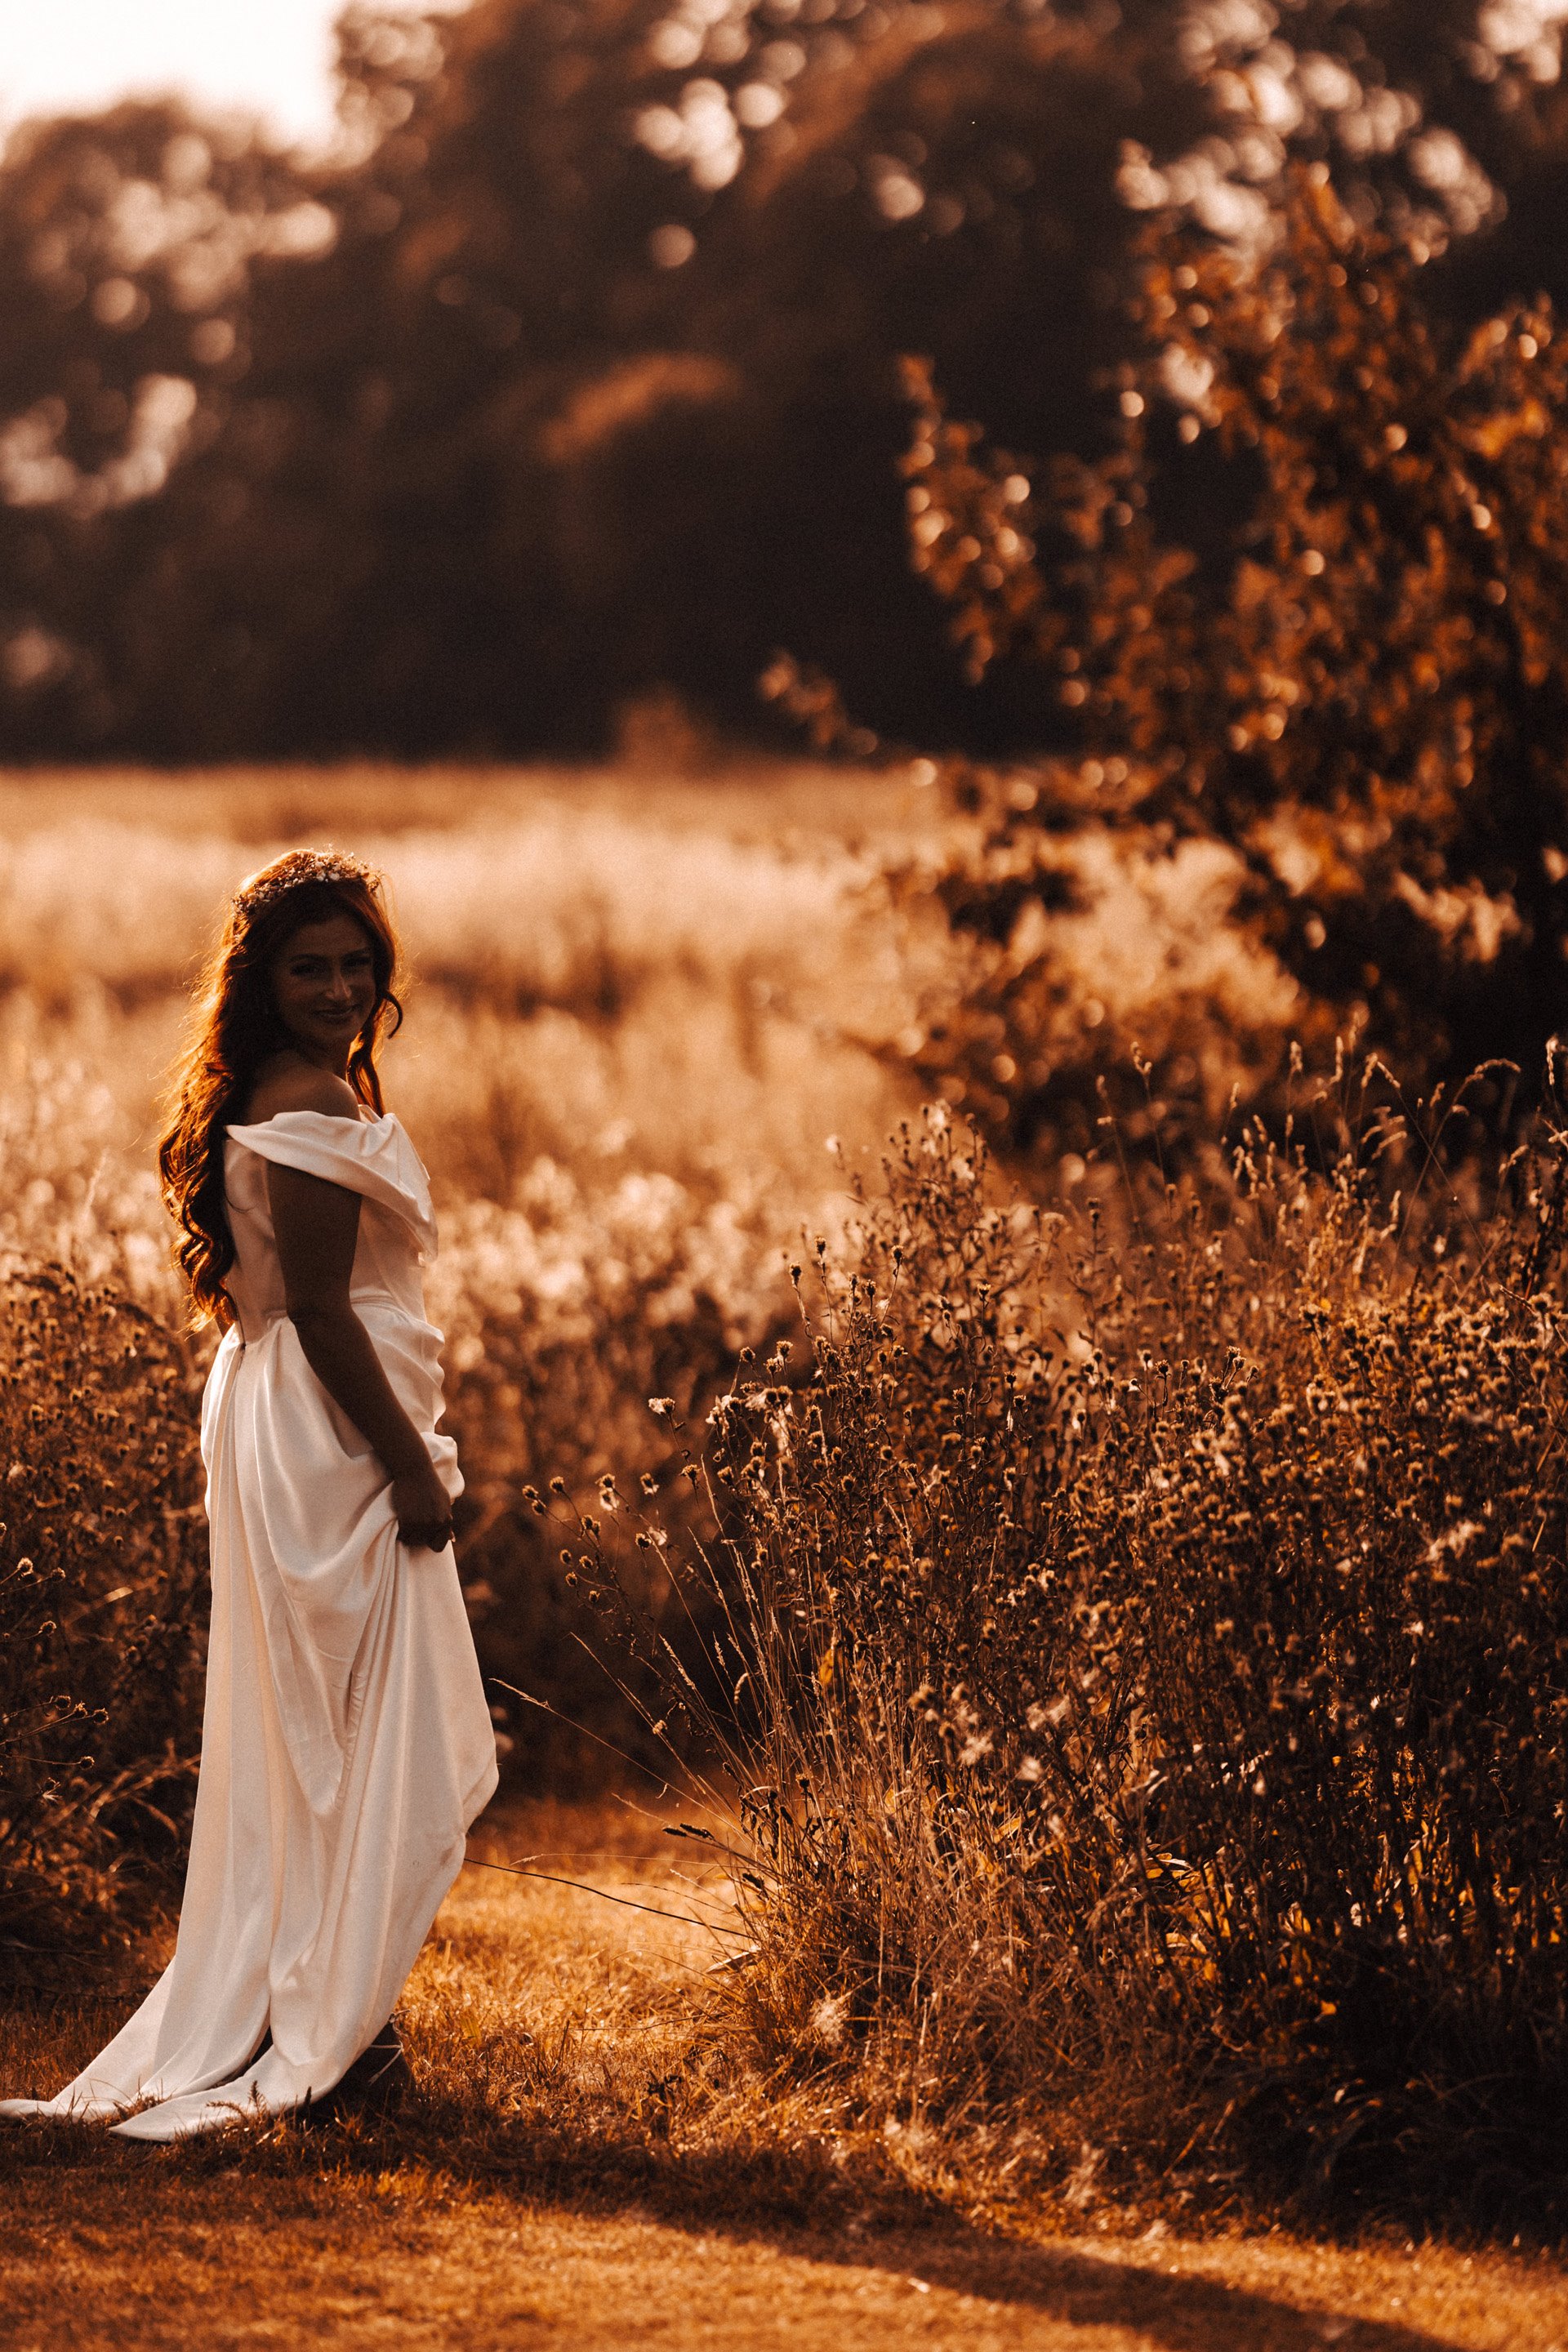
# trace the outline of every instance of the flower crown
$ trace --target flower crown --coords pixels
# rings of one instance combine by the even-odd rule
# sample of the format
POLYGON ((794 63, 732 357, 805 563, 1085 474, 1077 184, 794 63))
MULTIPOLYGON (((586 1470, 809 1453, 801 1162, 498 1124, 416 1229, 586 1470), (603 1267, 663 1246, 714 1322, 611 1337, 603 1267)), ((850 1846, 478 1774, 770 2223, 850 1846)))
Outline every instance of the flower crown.
POLYGON ((379 895, 382 878, 373 867, 356 858, 332 850, 300 849, 289 852, 241 885, 233 900, 234 914, 247 929, 279 898, 296 889, 313 884, 358 881, 374 895, 379 895))

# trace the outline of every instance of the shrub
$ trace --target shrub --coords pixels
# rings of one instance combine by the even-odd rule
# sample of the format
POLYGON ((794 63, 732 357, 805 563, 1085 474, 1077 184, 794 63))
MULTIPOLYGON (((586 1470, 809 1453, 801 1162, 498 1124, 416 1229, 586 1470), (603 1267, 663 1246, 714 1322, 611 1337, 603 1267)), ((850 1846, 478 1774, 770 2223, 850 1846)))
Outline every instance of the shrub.
POLYGON ((61 1269, 13 1270, 0 1286, 0 1977, 33 1981, 121 1943, 176 1886, 195 1787, 205 1629, 205 1543, 195 1407, 200 1375, 183 1339, 120 1296, 85 1286, 61 1269))
POLYGON ((1392 2195, 1383 2159, 1399 2150, 1403 2194, 1478 2189, 1499 2204, 1560 2171, 1568 2080, 1564 2015, 1568 1480, 1562 1457, 1562 1141, 1498 1171, 1491 1202, 1389 1190, 1432 1172, 1429 1133, 1361 1097, 1314 1111, 1328 1160, 1245 1138, 1225 1193, 1133 1182, 1113 1222, 1096 1202, 1068 1216, 990 1201, 983 1153, 940 1113, 898 1148, 851 1264, 826 1280, 810 1386, 792 1391, 782 1353, 716 1412, 708 1466, 728 1541, 688 1579, 725 1612, 715 1701, 667 1654, 667 1674, 751 1834, 739 1881, 759 1948, 735 1995, 763 2053, 789 2067, 858 2063, 895 2121, 1027 2125, 1063 2171, 1085 2135, 1210 2176, 1226 2147, 1310 2181, 1392 2195))
MULTIPOLYGON (((942 600, 973 680, 1004 667, 1033 710, 1037 757, 1006 770, 948 761, 949 793, 968 822, 930 892, 972 958, 910 1048, 916 1069, 1007 1148, 1052 1155, 1141 1043, 1154 1057, 1157 1093, 1209 1122, 1216 1043, 1234 1031, 1255 1100, 1278 1102, 1289 1035, 1327 1046, 1350 1025, 1407 1070, 1453 1081, 1484 1055, 1537 1062, 1553 1025, 1568 874, 1562 824, 1567 674, 1557 622, 1568 565, 1562 486, 1568 457, 1568 351, 1547 304, 1510 308, 1461 337, 1431 314, 1415 266, 1390 235, 1357 226, 1318 170, 1292 174, 1277 240, 1243 254, 1191 233, 1151 238, 1136 306, 1143 355, 1122 370, 1105 456, 1031 467, 947 416, 927 362, 907 365, 915 428, 907 458, 911 562, 942 600), (1085 990, 1058 934, 1085 897, 1083 835, 1112 827, 1134 885, 1199 841, 1226 854, 1228 887, 1215 914, 1237 942, 1233 980, 1217 987, 1182 949, 1164 995, 1101 1005, 1112 1018, 1079 1022, 1085 990)), ((821 683, 794 680, 785 665, 772 680, 776 696, 850 749, 821 683)))

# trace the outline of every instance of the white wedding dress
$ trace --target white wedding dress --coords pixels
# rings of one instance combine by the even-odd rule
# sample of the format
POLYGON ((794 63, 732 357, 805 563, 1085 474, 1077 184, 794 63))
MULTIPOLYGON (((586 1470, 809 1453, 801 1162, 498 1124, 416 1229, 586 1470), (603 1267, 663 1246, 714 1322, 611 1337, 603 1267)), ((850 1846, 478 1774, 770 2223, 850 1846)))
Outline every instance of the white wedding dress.
POLYGON ((237 1260, 227 1283, 239 1318, 220 1346, 205 1391, 202 1435, 211 1538, 212 1611, 201 1767, 185 1889, 174 1958, 145 2001, 110 2045, 55 2098, 0 2102, 0 2114, 110 2118, 125 2137, 161 2141, 232 2123, 237 2110, 289 2110, 331 2089, 384 2025, 463 1856, 466 1831, 497 1785, 495 1742, 451 1549, 437 1555, 401 1545, 383 1465, 311 1372, 288 1316, 269 1212, 265 1162, 302 1170, 362 1196, 351 1297, 398 1399, 422 1433, 448 1494, 461 1492, 453 1441, 435 1430, 443 1400, 438 1333, 425 1319, 419 1265, 437 1244, 426 1171, 395 1117, 352 1120, 295 1111, 228 1131, 225 1177, 237 1260))

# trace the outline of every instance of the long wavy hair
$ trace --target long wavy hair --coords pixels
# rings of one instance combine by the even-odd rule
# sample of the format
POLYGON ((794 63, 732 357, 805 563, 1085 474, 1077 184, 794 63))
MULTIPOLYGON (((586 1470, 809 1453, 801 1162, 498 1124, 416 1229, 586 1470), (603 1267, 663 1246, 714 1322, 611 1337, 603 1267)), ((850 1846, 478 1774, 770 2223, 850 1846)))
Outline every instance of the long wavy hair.
POLYGON ((357 1095, 380 1116, 384 1107, 375 1058, 378 1048, 401 1024, 402 1008, 394 991, 399 949, 380 877, 370 866, 330 850, 292 850, 247 880, 237 893, 200 982, 189 1043, 172 1077, 168 1119, 158 1150, 163 1200, 180 1232, 174 1254, 189 1290, 195 1319, 228 1328, 235 1313, 225 1282, 237 1256, 226 1209, 223 1157, 228 1127, 242 1109, 262 1064, 290 1043, 275 1003, 270 967, 291 936, 303 927, 345 914, 361 925, 371 947, 375 993, 374 1010, 352 1049, 347 1076, 357 1095))

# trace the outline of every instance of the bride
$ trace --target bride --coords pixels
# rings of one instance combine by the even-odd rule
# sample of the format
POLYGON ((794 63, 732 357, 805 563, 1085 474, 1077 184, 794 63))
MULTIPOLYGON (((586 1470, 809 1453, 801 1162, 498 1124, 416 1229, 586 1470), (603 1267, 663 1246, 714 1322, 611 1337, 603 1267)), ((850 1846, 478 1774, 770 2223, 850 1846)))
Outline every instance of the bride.
POLYGON ((223 1328, 202 1409, 213 1597, 202 1756, 185 1890, 174 1958, 145 2001, 110 2045, 53 2099, 0 2102, 0 2114, 109 2118, 124 2137, 161 2141, 224 2126, 243 2112, 295 2110, 350 2083, 390 2091, 405 2070, 390 2012, 439 1905, 462 1863, 466 1831, 497 1785, 494 1741, 451 1549, 451 1501, 462 1490, 452 1441, 436 1429, 443 1398, 437 1333, 425 1319, 419 1265, 437 1245, 426 1171, 395 1118, 383 1111, 375 1050, 402 1020, 394 985, 396 944, 374 872, 331 852, 293 851, 254 877, 235 898, 160 1156, 166 1200, 182 1231, 176 1253, 198 1314, 223 1328))

